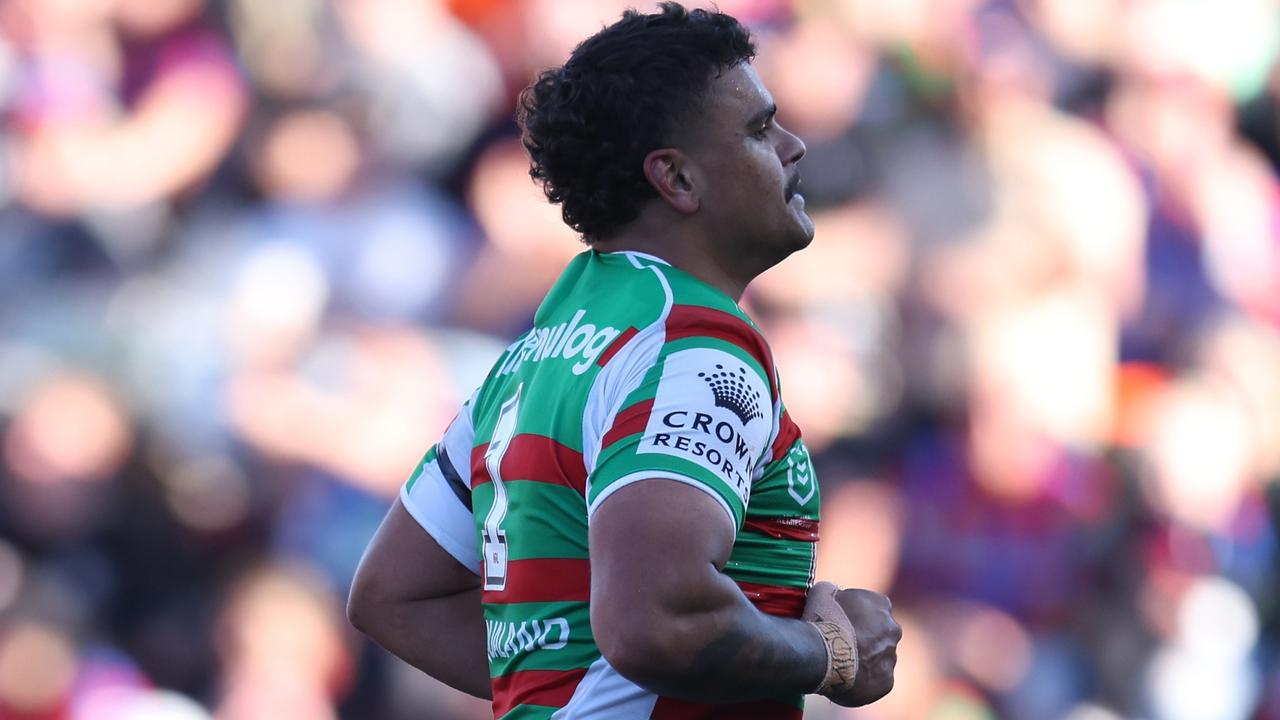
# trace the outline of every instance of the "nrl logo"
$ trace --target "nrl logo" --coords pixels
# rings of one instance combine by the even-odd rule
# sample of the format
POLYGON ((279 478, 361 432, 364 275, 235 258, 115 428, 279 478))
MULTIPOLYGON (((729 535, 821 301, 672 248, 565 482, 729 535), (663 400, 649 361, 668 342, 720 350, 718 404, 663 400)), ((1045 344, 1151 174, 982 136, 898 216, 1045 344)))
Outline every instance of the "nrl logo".
POLYGON ((716 406, 725 408, 734 413, 742 422, 744 426, 752 419, 764 417, 759 409, 760 393, 748 386, 745 368, 739 367, 737 373, 725 369, 723 365, 716 363, 717 372, 701 372, 697 375, 706 382, 712 392, 716 406))
POLYGON ((800 444, 791 448, 786 456, 788 492, 799 505, 803 506, 813 497, 817 484, 814 480, 807 448, 800 444))

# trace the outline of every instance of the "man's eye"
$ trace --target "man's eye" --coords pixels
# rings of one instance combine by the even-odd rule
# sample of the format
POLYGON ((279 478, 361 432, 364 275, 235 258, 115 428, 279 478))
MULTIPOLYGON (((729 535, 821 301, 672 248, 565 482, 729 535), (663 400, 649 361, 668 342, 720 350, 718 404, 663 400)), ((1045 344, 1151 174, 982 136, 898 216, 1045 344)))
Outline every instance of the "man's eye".
POLYGON ((757 138, 763 138, 767 135, 769 128, 770 130, 771 123, 768 123, 761 127, 753 133, 753 136, 757 138))

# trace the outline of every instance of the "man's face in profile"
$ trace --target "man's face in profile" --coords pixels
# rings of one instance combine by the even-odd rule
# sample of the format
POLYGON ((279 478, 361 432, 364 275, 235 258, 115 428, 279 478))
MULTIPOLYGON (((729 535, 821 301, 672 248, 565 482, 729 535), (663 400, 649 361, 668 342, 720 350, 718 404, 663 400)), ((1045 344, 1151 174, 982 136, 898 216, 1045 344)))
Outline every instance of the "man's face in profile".
POLYGON ((805 198, 797 192, 799 178, 797 163, 806 151, 803 142, 776 122, 776 105, 753 67, 744 62, 712 78, 700 113, 688 128, 688 154, 694 162, 701 202, 700 212, 706 212, 717 231, 732 243, 735 251, 770 259, 772 265, 811 242, 815 227, 805 208, 805 198))

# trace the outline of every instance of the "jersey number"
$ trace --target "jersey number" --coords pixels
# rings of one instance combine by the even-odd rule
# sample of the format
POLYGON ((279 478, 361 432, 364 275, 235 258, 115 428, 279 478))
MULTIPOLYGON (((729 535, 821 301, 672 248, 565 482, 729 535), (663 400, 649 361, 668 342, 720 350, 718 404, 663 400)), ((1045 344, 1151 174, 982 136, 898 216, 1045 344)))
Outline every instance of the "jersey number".
POLYGON ((484 591, 501 591, 505 589, 508 567, 508 540, 506 531, 501 527, 506 517, 509 501, 506 487, 500 473, 501 464, 515 434, 521 386, 517 387, 515 394, 503 404, 485 456, 486 468, 493 484, 494 498, 483 527, 484 591))

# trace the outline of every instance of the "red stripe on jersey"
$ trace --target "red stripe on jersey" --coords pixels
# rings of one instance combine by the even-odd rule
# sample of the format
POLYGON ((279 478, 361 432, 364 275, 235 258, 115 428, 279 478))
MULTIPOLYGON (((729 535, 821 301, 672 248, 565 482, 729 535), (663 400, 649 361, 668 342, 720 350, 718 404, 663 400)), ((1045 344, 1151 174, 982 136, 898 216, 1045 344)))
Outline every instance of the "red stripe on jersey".
POLYGON ((760 611, 768 614, 782 617, 799 618, 802 614, 807 595, 807 590, 802 588, 766 585, 738 581, 737 585, 744 594, 760 611))
POLYGON ((784 409, 780 421, 778 434, 772 447, 772 460, 776 461, 784 456, 795 442, 801 437, 800 428, 790 419, 789 412, 784 409))
POLYGON ((667 341, 690 337, 715 337, 747 350, 763 367, 768 378, 772 398, 778 398, 778 392, 771 350, 762 335, 753 327, 741 318, 726 312, 706 307, 676 304, 672 306, 666 325, 667 341))
MULTIPOLYGON (((526 433, 515 436, 503 457, 501 471, 503 480, 529 480, 563 485, 572 488, 580 495, 585 496, 586 472, 581 452, 572 449, 549 437, 526 433)), ((485 457, 488 443, 473 448, 471 460, 472 466, 472 487, 491 481, 485 457)))
POLYGON ((654 399, 648 399, 629 406, 618 413, 611 428, 605 435, 602 441, 601 448, 607 448, 617 441, 630 435, 643 432, 647 425, 654 403, 654 399))
POLYGON ((508 560, 505 590, 499 591, 483 590, 481 602, 504 604, 530 602, 588 602, 590 595, 590 564, 588 559, 556 558, 508 560))
POLYGON ((819 538, 818 530, 819 520, 797 517, 770 517, 754 518, 748 517, 744 523, 744 528, 764 534, 774 538, 817 542, 819 538))
POLYGON ((500 718, 517 706, 527 704, 554 707, 562 707, 569 702, 575 689, 586 673, 586 668, 565 671, 541 670, 519 671, 491 679, 493 695, 493 713, 495 718, 500 718))
POLYGON ((472 471, 471 476, 471 481, 472 489, 481 484, 486 483, 491 481, 488 471, 485 456, 490 443, 484 443, 472 448, 470 462, 472 471))
POLYGON ((617 354, 628 341, 639 331, 633 326, 628 328, 607 347, 601 354, 596 363, 599 367, 604 367, 613 356, 617 354))
POLYGON ((729 704, 716 704, 700 703, 659 697, 650 720, 802 720, 803 710, 792 705, 774 701, 758 701, 729 704))

